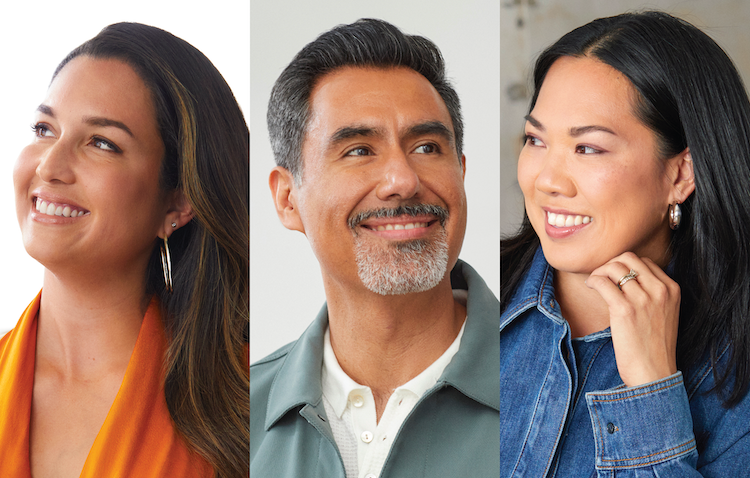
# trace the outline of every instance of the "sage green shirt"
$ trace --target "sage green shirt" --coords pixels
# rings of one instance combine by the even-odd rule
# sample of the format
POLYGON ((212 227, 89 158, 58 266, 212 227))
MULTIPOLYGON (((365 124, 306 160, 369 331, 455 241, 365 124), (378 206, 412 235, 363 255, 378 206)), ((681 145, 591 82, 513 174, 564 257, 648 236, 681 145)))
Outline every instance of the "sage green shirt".
MULTIPOLYGON (((466 325, 459 349, 435 386, 426 392, 402 425, 383 467, 380 478, 490 478, 499 475, 499 302, 474 269, 459 260, 451 273, 452 288, 468 290, 466 325)), ((322 400, 321 370, 323 357, 323 338, 328 323, 326 306, 299 339, 252 365, 250 369, 250 477, 255 478, 346 478, 344 467, 328 423, 322 400)))

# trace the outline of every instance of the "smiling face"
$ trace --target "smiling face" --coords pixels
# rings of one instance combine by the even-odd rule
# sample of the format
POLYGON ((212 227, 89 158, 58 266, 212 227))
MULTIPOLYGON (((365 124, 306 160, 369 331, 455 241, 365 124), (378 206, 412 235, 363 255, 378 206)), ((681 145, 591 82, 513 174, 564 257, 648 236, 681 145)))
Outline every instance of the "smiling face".
POLYGON ((451 119, 442 99, 426 79, 412 70, 404 68, 381 69, 345 67, 323 76, 313 89, 310 101, 311 115, 302 151, 303 177, 300 185, 293 187, 289 196, 293 212, 285 216, 280 210, 284 225, 305 233, 320 263, 325 280, 362 287, 381 294, 399 294, 430 289, 443 279, 456 261, 465 232, 466 200, 463 185, 464 165, 455 152, 451 119))
POLYGON ((558 271, 589 273, 619 254, 630 251, 664 266, 668 260, 668 247, 671 235, 666 216, 669 203, 684 201, 693 189, 680 180, 687 152, 666 160, 658 158, 656 136, 633 113, 637 93, 625 76, 602 62, 586 57, 563 57, 555 62, 547 73, 536 103, 525 124, 526 142, 520 155, 518 166, 518 180, 524 195, 527 214, 541 242, 546 259, 558 271))
POLYGON ((166 193, 159 187, 159 172, 164 151, 149 90, 130 66, 118 60, 104 60, 81 56, 74 59, 63 68, 52 83, 45 99, 35 114, 33 141, 20 153, 14 172, 17 214, 25 247, 29 254, 48 268, 96 266, 100 270, 144 269, 167 210, 166 193))

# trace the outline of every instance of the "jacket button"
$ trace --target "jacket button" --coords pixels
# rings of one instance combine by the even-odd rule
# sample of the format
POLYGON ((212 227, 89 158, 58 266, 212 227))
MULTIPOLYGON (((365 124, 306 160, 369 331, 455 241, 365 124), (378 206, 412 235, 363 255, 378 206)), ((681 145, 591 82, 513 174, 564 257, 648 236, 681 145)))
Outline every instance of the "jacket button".
POLYGON ((608 423, 606 427, 609 434, 613 434, 617 429, 615 425, 614 424, 610 422, 611 423, 608 423))

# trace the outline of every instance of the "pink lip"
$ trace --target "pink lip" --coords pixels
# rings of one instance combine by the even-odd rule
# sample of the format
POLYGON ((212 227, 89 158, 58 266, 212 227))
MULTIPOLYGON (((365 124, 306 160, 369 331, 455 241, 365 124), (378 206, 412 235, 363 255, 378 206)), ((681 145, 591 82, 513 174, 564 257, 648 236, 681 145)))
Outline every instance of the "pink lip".
POLYGON ((62 196, 56 194, 39 191, 34 191, 31 201, 31 219, 36 222, 46 224, 69 224, 89 216, 91 214, 86 214, 73 217, 69 217, 50 215, 39 212, 36 208, 36 204, 39 199, 48 203, 53 203, 59 206, 67 206, 73 209, 87 213, 91 212, 90 211, 78 205, 74 202, 62 196))
POLYGON ((548 237, 555 239, 564 239, 573 235, 593 223, 581 224, 576 226, 562 227, 558 227, 548 224, 548 213, 551 212, 557 214, 562 214, 567 216, 572 215, 578 215, 585 216, 582 214, 574 213, 564 210, 556 210, 545 208, 543 208, 544 214, 543 218, 545 226, 545 231, 548 237))

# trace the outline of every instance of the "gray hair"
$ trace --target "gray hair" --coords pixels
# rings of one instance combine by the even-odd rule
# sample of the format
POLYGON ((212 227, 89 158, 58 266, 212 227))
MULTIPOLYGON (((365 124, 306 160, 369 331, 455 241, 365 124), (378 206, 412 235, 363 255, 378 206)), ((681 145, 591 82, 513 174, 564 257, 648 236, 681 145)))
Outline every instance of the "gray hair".
POLYGON ((428 39, 418 36, 404 34, 392 24, 376 19, 361 19, 349 25, 341 25, 321 35, 302 49, 280 75, 273 88, 269 102, 267 121, 272 147, 276 163, 291 172, 297 184, 302 182, 302 162, 301 153, 310 114, 309 100, 313 88, 319 77, 345 66, 386 68, 397 67, 407 67, 419 73, 429 81, 444 101, 452 121, 455 137, 455 146, 458 157, 462 157, 463 127, 459 97, 445 75, 445 63, 437 46, 428 39))

